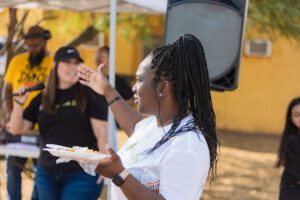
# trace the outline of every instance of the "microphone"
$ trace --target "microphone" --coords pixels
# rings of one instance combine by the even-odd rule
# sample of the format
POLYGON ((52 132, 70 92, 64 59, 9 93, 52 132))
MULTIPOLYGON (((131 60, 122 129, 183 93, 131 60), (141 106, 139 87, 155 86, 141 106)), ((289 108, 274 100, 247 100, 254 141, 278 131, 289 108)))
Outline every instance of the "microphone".
MULTIPOLYGON (((25 90, 24 94, 28 92, 30 92, 44 89, 45 87, 44 83, 40 82, 42 83, 39 83, 36 85, 32 87, 30 87, 26 89, 25 90)), ((5 97, 1 100, 0 101, 0 109, 1 109, 3 102, 10 98, 14 97, 15 96, 19 96, 19 94, 15 93, 13 93, 5 97)))
POLYGON ((28 92, 30 92, 44 89, 45 87, 44 83, 40 82, 42 83, 39 83, 36 85, 32 87, 27 88, 25 91, 25 93, 28 92))
MULTIPOLYGON (((28 92, 30 92, 44 89, 45 87, 44 83, 40 82, 42 83, 38 83, 37 85, 30 87, 26 89, 25 90, 24 94, 28 92)), ((19 94, 15 93, 14 93, 10 95, 6 97, 5 98, 5 99, 11 97, 15 96, 19 96, 19 94)))

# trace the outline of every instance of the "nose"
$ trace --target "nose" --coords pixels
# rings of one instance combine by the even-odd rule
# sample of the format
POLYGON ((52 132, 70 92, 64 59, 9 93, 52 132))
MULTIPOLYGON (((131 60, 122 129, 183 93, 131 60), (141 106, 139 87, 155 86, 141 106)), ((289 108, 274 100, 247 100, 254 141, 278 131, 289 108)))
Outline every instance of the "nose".
POLYGON ((136 93, 136 82, 132 88, 133 93, 136 93))

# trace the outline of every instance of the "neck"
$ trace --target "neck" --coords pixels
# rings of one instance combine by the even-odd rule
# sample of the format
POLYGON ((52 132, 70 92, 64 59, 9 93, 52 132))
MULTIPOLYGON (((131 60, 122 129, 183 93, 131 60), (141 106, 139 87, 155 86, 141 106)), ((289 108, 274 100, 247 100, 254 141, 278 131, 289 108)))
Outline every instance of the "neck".
POLYGON ((176 116, 177 115, 179 111, 178 112, 178 107, 176 103, 174 102, 168 102, 167 104, 163 104, 161 101, 161 109, 159 114, 156 118, 157 120, 157 124, 160 126, 165 126, 172 123, 173 121, 174 116, 176 116))

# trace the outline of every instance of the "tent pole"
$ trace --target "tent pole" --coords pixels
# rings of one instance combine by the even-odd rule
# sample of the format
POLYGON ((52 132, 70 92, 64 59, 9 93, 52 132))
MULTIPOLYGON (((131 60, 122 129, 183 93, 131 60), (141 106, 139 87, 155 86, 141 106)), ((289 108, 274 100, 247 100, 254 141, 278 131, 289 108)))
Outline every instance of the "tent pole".
MULTIPOLYGON (((110 45, 109 64, 110 68, 109 69, 109 81, 112 86, 115 86, 115 61, 116 41, 116 12, 117 0, 110 0, 110 45)), ((117 151, 116 129, 116 126, 112 112, 110 108, 109 110, 108 121, 108 125, 109 143, 112 148, 117 151)), ((108 182, 107 200, 111 200, 111 181, 108 182)))

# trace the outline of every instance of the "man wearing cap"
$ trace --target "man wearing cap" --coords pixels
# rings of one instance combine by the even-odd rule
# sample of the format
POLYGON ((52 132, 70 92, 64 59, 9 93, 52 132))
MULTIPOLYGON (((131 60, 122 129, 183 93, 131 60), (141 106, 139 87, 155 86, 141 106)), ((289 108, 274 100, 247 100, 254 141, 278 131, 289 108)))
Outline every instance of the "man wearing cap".
MULTIPOLYGON (((2 96, 5 98, 15 92, 18 88, 22 86, 26 86, 31 87, 41 82, 46 82, 48 76, 51 70, 53 63, 53 57, 49 55, 46 46, 48 41, 51 37, 50 31, 46 30, 39 26, 32 26, 24 36, 25 46, 28 50, 24 53, 15 56, 10 62, 6 73, 4 77, 4 84, 2 92, 2 96)), ((21 176, 22 168, 25 164, 27 159, 25 158, 15 157, 9 156, 7 164, 7 187, 9 199, 17 200, 21 199, 21 176)), ((14 103, 19 103, 10 98, 3 102, 3 105, 5 113, 5 118, 8 120, 10 117, 14 103)), ((38 91, 34 92, 31 92, 27 100, 23 105, 24 109, 29 103, 38 93, 38 91)))

